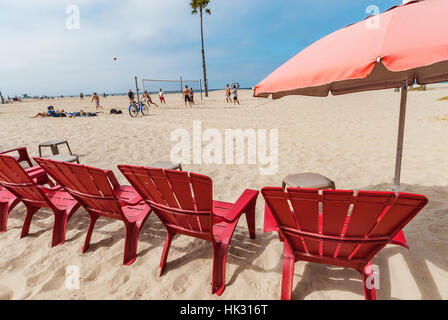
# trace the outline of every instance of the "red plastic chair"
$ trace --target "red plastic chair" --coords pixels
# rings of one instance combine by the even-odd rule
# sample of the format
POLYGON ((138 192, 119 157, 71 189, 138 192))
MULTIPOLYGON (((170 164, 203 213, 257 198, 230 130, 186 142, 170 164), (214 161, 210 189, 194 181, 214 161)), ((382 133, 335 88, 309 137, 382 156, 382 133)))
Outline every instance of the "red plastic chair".
POLYGON ((41 169, 32 167, 30 171, 25 171, 14 158, 6 155, 0 155, 0 184, 12 194, 25 204, 27 213, 22 230, 21 238, 25 237, 29 234, 30 224, 35 213, 42 208, 50 208, 54 213, 55 219, 53 229, 52 247, 64 243, 67 223, 70 218, 79 207, 79 204, 67 193, 60 190, 60 187, 48 188, 38 184, 49 178, 44 178, 40 175, 36 176, 41 169))
POLYGON ((336 191, 324 190, 322 196, 317 189, 288 189, 287 193, 281 188, 263 188, 262 194, 266 201, 267 207, 265 214, 265 232, 278 231, 280 238, 284 243, 283 274, 281 299, 291 301, 295 262, 302 261, 333 265, 355 269, 363 275, 364 291, 366 300, 376 300, 376 295, 373 270, 371 262, 375 255, 394 239, 394 237, 429 203, 425 196, 400 193, 396 195, 390 192, 372 192, 360 191, 355 197, 353 191, 336 191), (367 285, 369 280, 373 280, 373 284, 367 285))
POLYGON ((205 240, 211 242, 213 246, 213 261, 212 294, 222 295, 225 288, 225 272, 228 247, 241 215, 245 213, 251 239, 255 239, 255 211, 256 201, 259 191, 246 190, 235 204, 228 203, 212 200, 212 180, 208 177, 192 173, 176 171, 128 166, 122 165, 118 167, 128 180, 145 200, 157 215, 164 225, 168 232, 160 265, 160 276, 164 272, 171 243, 175 235, 181 234, 205 240))
POLYGON ((19 147, 21 148, 17 148, 5 151, 1 151, 0 154, 9 154, 15 152, 19 153, 18 154, 17 156, 13 156, 13 157, 20 165, 22 162, 26 162, 29 166, 29 167, 33 167, 33 165, 29 156, 26 148, 24 147, 19 147))
POLYGON ((129 266, 136 260, 138 239, 141 230, 144 224, 151 213, 150 208, 132 187, 119 185, 118 181, 112 171, 102 170, 81 165, 61 162, 38 158, 34 158, 36 162, 67 191, 86 209, 90 217, 90 223, 88 231, 82 251, 85 253, 89 247, 93 230, 97 219, 101 216, 123 221, 126 228, 126 234, 123 264, 129 266))

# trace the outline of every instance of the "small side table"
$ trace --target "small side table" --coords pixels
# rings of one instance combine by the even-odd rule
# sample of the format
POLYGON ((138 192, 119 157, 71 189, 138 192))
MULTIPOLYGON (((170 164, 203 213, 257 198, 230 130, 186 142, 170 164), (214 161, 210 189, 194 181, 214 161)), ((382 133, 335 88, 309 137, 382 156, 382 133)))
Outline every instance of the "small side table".
POLYGON ((177 164, 173 163, 170 161, 159 161, 149 165, 149 167, 154 168, 159 168, 165 170, 178 170, 183 171, 182 166, 181 164, 177 164))
POLYGON ((75 162, 79 164, 79 156, 75 155, 53 155, 55 156, 48 157, 48 159, 56 161, 73 163, 75 162))
POLYGON ((42 157, 42 148, 51 148, 52 154, 54 155, 58 155, 59 153, 59 151, 58 146, 61 145, 65 144, 67 147, 70 153, 70 155, 73 155, 70 148, 68 143, 67 140, 52 140, 54 141, 50 141, 39 144, 39 157, 42 157))
POLYGON ((317 189, 321 190, 324 189, 330 189, 335 190, 336 186, 334 182, 328 178, 319 174, 313 173, 301 173, 303 174, 290 175, 286 177, 283 181, 283 189, 286 189, 286 187, 298 188, 317 189))

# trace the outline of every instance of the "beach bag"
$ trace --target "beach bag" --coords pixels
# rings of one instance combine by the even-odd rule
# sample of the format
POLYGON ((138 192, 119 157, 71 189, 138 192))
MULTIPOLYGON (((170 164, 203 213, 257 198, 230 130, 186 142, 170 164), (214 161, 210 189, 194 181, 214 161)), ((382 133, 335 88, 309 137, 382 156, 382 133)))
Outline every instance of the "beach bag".
POLYGON ((110 114, 122 114, 122 111, 121 110, 111 109, 110 112, 110 114))

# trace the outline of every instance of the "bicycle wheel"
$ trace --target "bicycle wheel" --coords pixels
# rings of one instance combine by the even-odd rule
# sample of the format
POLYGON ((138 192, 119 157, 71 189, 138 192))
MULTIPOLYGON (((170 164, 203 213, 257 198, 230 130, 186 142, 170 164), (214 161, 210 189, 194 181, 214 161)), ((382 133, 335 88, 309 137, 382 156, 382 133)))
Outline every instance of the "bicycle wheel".
POLYGON ((131 117, 137 117, 139 113, 139 108, 134 104, 133 104, 129 106, 129 113, 131 117))
POLYGON ((149 114, 149 110, 147 106, 143 104, 141 106, 141 111, 144 116, 148 116, 149 114))

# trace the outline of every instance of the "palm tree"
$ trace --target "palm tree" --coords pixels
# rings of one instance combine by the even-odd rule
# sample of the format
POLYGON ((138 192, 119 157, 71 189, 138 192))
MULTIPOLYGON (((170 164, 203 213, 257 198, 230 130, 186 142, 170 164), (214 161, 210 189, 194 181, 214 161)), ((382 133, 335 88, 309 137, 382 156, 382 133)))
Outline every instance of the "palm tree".
POLYGON ((208 86, 206 68, 205 55, 204 42, 203 21, 203 17, 204 13, 211 14, 211 10, 206 7, 210 4, 210 0, 191 0, 190 5, 193 10, 192 9, 192 14, 195 15, 199 13, 200 14, 201 24, 201 30, 202 50, 203 70, 204 76, 204 80, 205 96, 208 97, 208 86))

